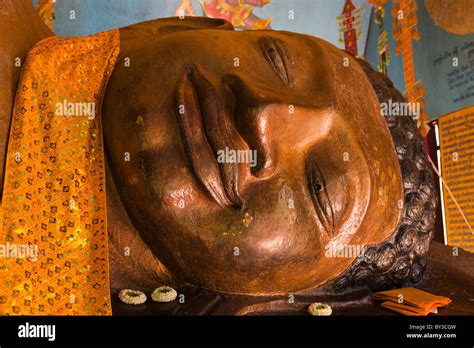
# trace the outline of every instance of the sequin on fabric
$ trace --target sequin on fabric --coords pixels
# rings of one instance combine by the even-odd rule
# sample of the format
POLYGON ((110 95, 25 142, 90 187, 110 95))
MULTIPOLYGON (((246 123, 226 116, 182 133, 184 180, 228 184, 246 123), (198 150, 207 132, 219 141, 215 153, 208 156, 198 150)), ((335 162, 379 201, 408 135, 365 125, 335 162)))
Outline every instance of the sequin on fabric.
POLYGON ((0 315, 111 315, 108 260, 104 154, 100 113, 103 94, 118 55, 120 43, 118 29, 86 37, 65 39, 53 37, 41 41, 28 53, 18 84, 9 139, 4 187, 1 210, 0 239, 0 315))

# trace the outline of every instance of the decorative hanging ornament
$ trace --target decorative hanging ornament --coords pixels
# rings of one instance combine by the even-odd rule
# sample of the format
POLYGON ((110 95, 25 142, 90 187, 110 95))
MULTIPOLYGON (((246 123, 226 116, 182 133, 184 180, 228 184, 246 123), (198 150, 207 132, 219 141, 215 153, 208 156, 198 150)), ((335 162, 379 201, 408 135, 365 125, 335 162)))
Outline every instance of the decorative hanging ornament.
POLYGON ((361 37, 362 33, 361 26, 361 18, 363 11, 363 7, 355 7, 351 0, 346 0, 342 13, 336 18, 339 22, 339 29, 340 37, 339 42, 344 44, 346 51, 350 52, 353 56, 358 56, 358 52, 357 41, 361 37))

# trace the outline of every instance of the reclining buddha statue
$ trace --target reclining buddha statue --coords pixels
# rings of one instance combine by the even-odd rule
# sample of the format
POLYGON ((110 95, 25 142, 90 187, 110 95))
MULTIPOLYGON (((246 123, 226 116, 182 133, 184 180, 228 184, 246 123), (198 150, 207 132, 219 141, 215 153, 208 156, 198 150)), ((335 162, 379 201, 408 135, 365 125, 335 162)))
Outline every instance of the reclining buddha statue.
POLYGON ((7 257, 0 259, 0 313, 7 314, 111 314, 110 289, 151 289, 160 285, 199 287, 216 293, 265 296, 323 289, 336 294, 360 288, 378 290, 417 284, 422 279, 434 223, 437 200, 423 140, 412 117, 381 115, 380 103, 405 101, 386 76, 374 71, 369 64, 316 37, 282 31, 236 31, 224 20, 204 18, 160 19, 81 38, 60 38, 47 31, 27 0, 1 4, 5 31, 1 36, 7 59, 3 65, 5 96, 2 104, 1 145, 2 217, 1 244, 36 246, 37 257, 7 257), (256 154, 253 163, 240 154, 256 154), (28 29, 18 30, 26 22, 28 29))

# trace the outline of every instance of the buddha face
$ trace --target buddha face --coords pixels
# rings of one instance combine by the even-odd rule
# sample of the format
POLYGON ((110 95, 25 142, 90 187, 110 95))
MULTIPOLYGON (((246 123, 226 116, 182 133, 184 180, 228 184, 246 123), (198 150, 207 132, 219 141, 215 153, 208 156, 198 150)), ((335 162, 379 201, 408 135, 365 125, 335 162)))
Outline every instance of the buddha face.
POLYGON ((327 42, 309 36, 277 31, 241 31, 204 29, 180 31, 133 42, 123 42, 121 57, 110 80, 104 103, 103 123, 108 159, 120 197, 133 224, 154 253, 175 276, 191 284, 223 292, 262 294, 286 293, 321 285, 339 276, 358 256, 353 250, 382 242, 394 232, 401 215, 402 183, 395 149, 371 86, 357 62, 327 42))

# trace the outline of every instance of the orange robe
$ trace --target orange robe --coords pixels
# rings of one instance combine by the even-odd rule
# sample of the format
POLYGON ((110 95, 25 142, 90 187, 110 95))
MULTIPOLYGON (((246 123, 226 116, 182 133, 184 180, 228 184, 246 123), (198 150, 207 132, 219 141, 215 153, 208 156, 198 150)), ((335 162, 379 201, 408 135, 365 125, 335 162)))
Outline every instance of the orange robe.
POLYGON ((28 54, 18 83, 8 145, 5 177, 0 216, 0 315, 111 315, 107 238, 105 164, 100 113, 102 97, 119 52, 120 44, 118 29, 82 38, 66 38, 52 37, 39 42, 28 54))
POLYGON ((439 307, 445 306, 453 302, 449 298, 442 296, 437 296, 415 288, 407 287, 408 288, 395 289, 379 292, 372 294, 372 298, 375 300, 385 301, 380 305, 386 308, 399 313, 410 316, 425 316, 437 309, 439 307))

